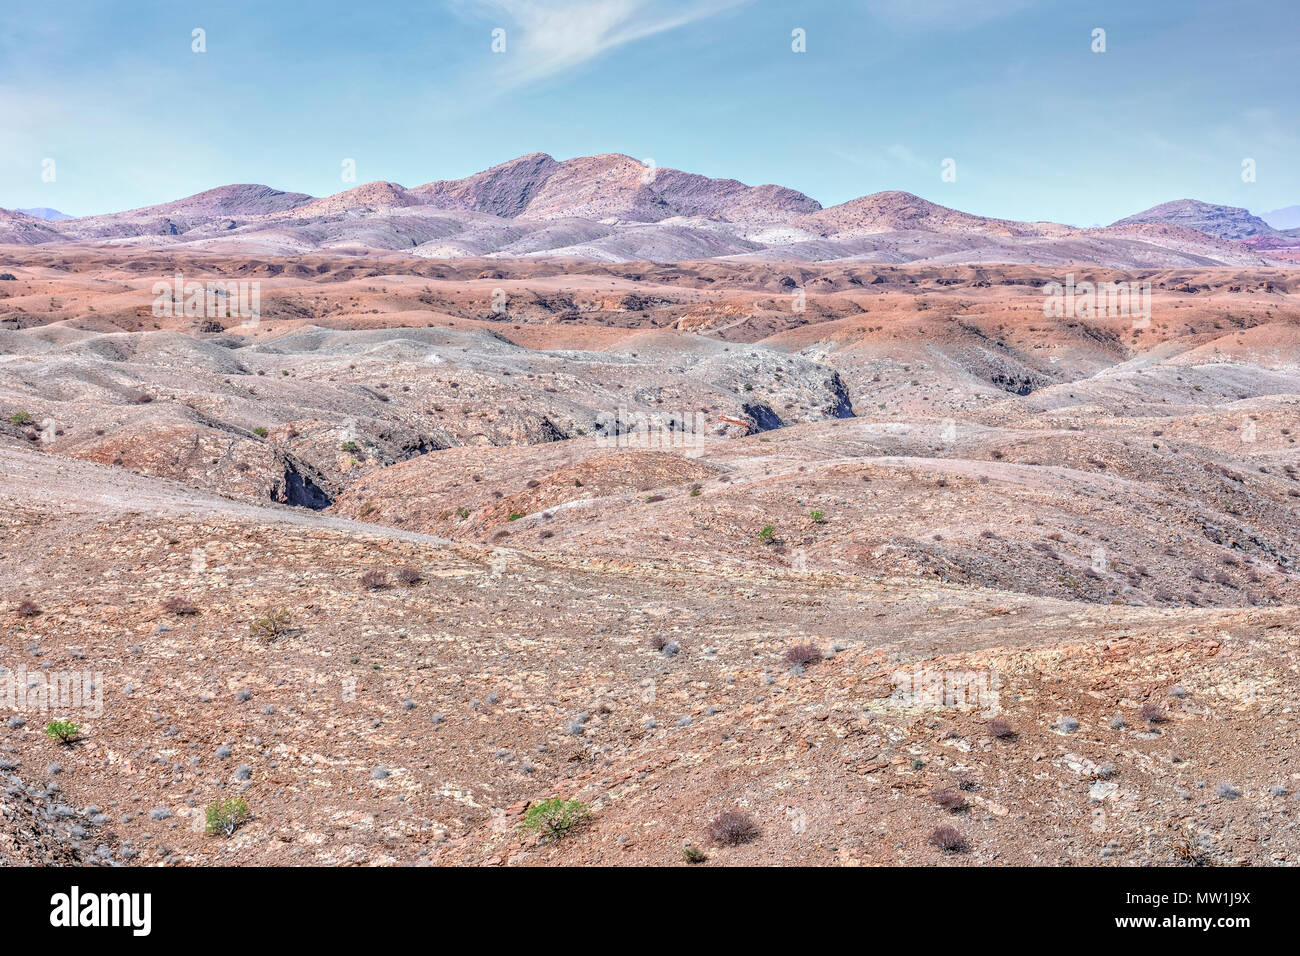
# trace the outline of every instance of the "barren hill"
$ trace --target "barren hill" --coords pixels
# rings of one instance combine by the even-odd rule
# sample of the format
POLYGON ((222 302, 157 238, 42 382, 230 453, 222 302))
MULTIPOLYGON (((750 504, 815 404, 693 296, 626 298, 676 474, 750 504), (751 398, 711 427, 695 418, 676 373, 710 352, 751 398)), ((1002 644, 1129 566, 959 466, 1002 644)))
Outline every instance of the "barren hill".
POLYGON ((1241 239, 1254 236, 1271 234, 1275 231, 1268 223, 1243 208, 1212 204, 1190 199, 1182 199, 1161 204, 1118 221, 1112 225, 1118 226, 1146 223, 1162 223, 1188 227, 1218 238, 1227 239, 1241 239))
POLYGON ((859 198, 800 218, 797 223, 822 235, 844 237, 901 231, 913 231, 961 234, 976 233, 1004 236, 1038 236, 1061 235, 1068 231, 1068 227, 1053 223, 1022 223, 976 216, 938 205, 906 192, 886 191, 859 198))
POLYGON ((62 241, 64 236, 52 228, 43 220, 22 212, 0 209, 0 243, 22 245, 62 241))
POLYGON ((40 207, 36 208, 19 209, 14 211, 35 217, 43 220, 54 221, 65 219, 73 217, 58 210, 47 207, 40 207))

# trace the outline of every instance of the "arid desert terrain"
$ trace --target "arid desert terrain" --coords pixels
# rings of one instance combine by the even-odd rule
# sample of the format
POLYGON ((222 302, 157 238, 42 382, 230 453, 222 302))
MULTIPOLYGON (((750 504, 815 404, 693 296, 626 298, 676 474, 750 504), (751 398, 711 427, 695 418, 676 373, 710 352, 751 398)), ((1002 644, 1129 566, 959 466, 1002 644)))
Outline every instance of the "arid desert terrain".
POLYGON ((9 686, 31 692, 0 715, 0 861, 194 865, 546 864, 1281 865, 1300 854, 1300 719, 1300 279, 1288 234, 1213 235, 1176 217, 1063 234, 1052 225, 992 222, 880 193, 855 238, 850 213, 767 187, 668 203, 689 225, 630 214, 663 198, 640 193, 612 211, 591 198, 583 222, 619 218, 585 247, 535 255, 510 246, 568 229, 589 169, 524 157, 546 177, 434 184, 376 200, 294 198, 231 226, 129 214, 109 225, 11 215, 0 255, 0 661, 9 686), (1149 317, 1044 309, 1044 286, 1069 282, 1149 284, 1149 317), (413 221, 431 195, 468 231, 429 247, 322 239, 413 221), (257 293, 257 317, 158 307, 158 291, 177 278, 257 293), (582 824, 549 840, 522 826, 531 807, 554 797, 583 803, 582 824), (238 797, 250 815, 229 837, 205 832, 207 806, 238 797), (810 235, 775 239, 754 218, 772 207, 810 235), (66 744, 44 733, 56 719, 79 725, 66 744), (73 704, 51 690, 72 680, 85 694, 73 704))

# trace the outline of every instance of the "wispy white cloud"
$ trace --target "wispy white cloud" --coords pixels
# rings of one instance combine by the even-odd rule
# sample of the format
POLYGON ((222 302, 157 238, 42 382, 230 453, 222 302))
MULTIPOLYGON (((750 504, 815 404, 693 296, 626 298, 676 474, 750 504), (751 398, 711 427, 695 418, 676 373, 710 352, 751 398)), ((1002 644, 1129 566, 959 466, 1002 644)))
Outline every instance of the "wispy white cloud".
POLYGON ((896 173, 899 167, 903 167, 910 171, 938 170, 938 160, 926 160, 921 157, 910 147, 901 143, 894 143, 881 148, 872 148, 870 152, 865 153, 861 150, 845 150, 833 146, 828 148, 828 153, 843 161, 884 174, 896 173))
POLYGON ((887 156, 896 163, 916 169, 931 167, 937 165, 933 162, 927 162, 923 160, 907 145, 899 143, 893 143, 885 151, 887 156))
POLYGON ((503 80, 507 85, 516 86, 542 80, 571 70, 627 44, 688 25, 745 3, 751 0, 589 0, 454 0, 454 4, 487 20, 499 20, 495 25, 507 30, 503 80))

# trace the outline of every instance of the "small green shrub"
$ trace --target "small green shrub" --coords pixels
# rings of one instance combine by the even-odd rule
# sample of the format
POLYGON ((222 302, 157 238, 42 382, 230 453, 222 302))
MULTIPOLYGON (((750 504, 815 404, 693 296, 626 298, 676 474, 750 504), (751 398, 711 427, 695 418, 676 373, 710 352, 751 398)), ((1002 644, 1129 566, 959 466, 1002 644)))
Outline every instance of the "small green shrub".
POLYGON ((773 525, 769 524, 763 527, 758 534, 759 540, 765 544, 771 544, 775 541, 776 535, 776 530, 773 525))
POLYGON ((810 520, 816 524, 821 524, 825 523, 825 516, 823 511, 815 510, 810 513, 810 520))
POLYGON ((69 744, 80 734, 80 724, 70 721, 49 721, 44 731, 47 736, 61 744, 69 744))
POLYGON ((246 802, 241 798, 220 799, 206 808, 206 834, 211 835, 223 835, 228 837, 249 818, 249 810, 246 802))
POLYGON ((265 641, 269 642, 274 640, 288 631, 292 625, 291 616, 287 608, 270 605, 250 623, 250 635, 265 641))
POLYGON ((354 441, 347 441, 342 444, 342 450, 351 454, 359 454, 361 450, 358 444, 354 441))
POLYGON ((512 522, 525 517, 525 514, 520 512, 511 512, 507 520, 512 522))
POLYGON ((686 863, 695 864, 705 862, 708 856, 700 849, 691 845, 687 845, 683 851, 683 859, 686 863))
POLYGON ((31 414, 24 412, 18 412, 11 415, 10 420, 11 423, 19 426, 29 424, 32 420, 31 414))
POLYGON ((259 426, 253 429, 253 433, 259 437, 265 438, 268 434, 268 430, 265 427, 259 426))
POLYGON ((590 814, 587 804, 575 799, 567 801, 557 797, 531 805, 526 812, 521 827, 538 833, 543 841, 554 841, 570 835, 588 821, 590 814))

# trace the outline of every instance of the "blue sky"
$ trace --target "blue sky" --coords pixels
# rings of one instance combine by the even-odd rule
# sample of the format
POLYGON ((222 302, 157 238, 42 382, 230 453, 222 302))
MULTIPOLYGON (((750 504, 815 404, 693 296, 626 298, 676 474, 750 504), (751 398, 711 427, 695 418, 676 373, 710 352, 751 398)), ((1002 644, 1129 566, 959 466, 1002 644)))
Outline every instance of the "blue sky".
POLYGON ((57 4, 8 3, 0 11, 0 207, 50 206, 78 216, 148 205, 231 182, 257 182, 318 195, 340 192, 342 160, 355 159, 358 183, 384 178, 409 186, 470 173, 525 153, 543 151, 559 158, 614 151, 694 172, 799 188, 827 206, 882 189, 901 189, 977 214, 1097 225, 1175 197, 1191 197, 1264 211, 1300 203, 1300 4, 1292 0, 1070 2, 1066 0, 545 0, 426 0, 422 2, 97 2, 66 0, 57 4), (206 30, 207 53, 191 52, 194 28, 206 30), (1092 30, 1106 29, 1106 53, 1092 53, 1092 30), (806 53, 791 52, 793 29, 806 30, 806 53), (956 160, 956 181, 941 181, 941 163, 956 160), (505 53, 490 50, 496 27, 505 29, 505 53), (1245 158, 1255 159, 1256 181, 1241 180, 1245 158), (55 160, 55 182, 41 181, 45 158, 55 160))

